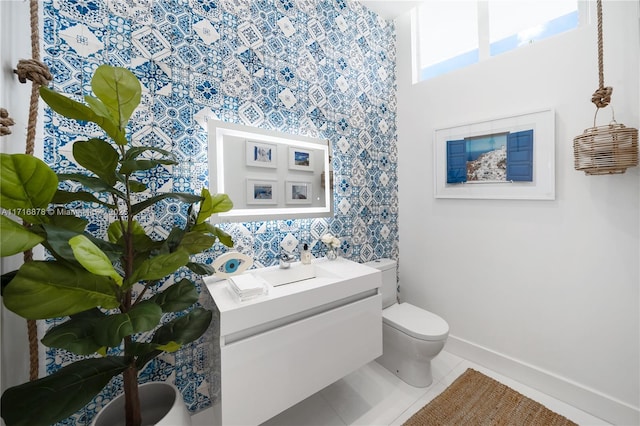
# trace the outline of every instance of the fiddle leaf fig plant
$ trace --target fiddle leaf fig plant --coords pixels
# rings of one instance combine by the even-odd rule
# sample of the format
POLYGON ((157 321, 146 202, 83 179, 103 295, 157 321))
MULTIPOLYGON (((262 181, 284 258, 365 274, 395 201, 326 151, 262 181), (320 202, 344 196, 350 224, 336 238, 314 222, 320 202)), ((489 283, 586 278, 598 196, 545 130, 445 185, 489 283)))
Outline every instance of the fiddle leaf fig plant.
POLYGON ((2 275, 2 299, 6 308, 27 319, 39 320, 60 318, 65 320, 48 330, 42 339, 43 345, 64 350, 83 357, 46 377, 7 389, 1 397, 1 415, 7 425, 49 425, 68 417, 87 404, 116 376, 122 374, 124 381, 126 425, 140 426, 141 414, 138 393, 138 372, 151 360, 163 352, 172 352, 201 337, 210 324, 212 312, 196 305, 199 292, 190 280, 182 279, 170 285, 161 284, 182 267, 199 274, 212 274, 210 265, 194 261, 192 256, 208 249, 217 241, 229 247, 234 246, 230 236, 206 221, 211 215, 230 210, 233 204, 226 194, 212 195, 204 188, 200 195, 184 193, 150 193, 142 178, 143 172, 164 165, 178 164, 172 152, 150 146, 134 146, 126 139, 126 127, 141 98, 141 87, 137 78, 127 69, 103 65, 96 70, 91 82, 94 96, 84 96, 85 104, 45 87, 40 88, 41 97, 56 112, 66 117, 97 124, 109 138, 91 138, 75 142, 72 147, 74 159, 85 170, 75 173, 56 173, 40 159, 22 154, 1 154, 0 195, 0 250, 2 256, 10 256, 42 244, 53 259, 48 261, 27 261, 18 270, 2 275), (165 240, 147 234, 137 218, 165 198, 188 204, 186 225, 173 227, 165 240), (110 220, 106 234, 100 238, 87 231, 88 221, 73 207, 90 205, 110 220), (70 182, 81 190, 71 192, 59 188, 61 182, 70 182))

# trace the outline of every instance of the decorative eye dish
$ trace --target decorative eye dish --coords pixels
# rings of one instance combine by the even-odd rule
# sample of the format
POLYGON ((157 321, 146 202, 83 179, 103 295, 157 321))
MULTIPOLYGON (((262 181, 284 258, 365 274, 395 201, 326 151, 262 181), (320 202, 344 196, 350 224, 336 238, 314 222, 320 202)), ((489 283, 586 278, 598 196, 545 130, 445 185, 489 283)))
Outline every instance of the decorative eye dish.
POLYGON ((250 256, 237 252, 228 252, 217 257, 212 264, 215 271, 215 275, 221 278, 225 278, 242 273, 248 269, 253 265, 253 260, 250 256))

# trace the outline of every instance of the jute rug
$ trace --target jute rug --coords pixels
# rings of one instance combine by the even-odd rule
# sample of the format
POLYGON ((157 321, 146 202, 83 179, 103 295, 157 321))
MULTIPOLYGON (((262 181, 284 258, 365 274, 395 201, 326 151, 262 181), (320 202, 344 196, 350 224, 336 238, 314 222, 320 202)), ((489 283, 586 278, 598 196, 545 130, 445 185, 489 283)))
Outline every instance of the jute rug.
POLYGON ((472 369, 468 369, 443 392, 410 418, 403 426, 444 425, 527 425, 553 426, 577 425, 571 421, 503 384, 472 369))

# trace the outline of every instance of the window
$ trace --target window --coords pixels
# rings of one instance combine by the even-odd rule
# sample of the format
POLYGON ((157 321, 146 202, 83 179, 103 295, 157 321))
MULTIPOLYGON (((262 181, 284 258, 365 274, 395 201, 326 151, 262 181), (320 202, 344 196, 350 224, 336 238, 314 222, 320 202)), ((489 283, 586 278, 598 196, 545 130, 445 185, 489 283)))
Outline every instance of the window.
POLYGON ((586 8, 586 4, 576 0, 524 0, 520 1, 498 0, 463 0, 455 1, 435 0, 423 2, 417 9, 416 29, 418 80, 423 80, 452 71, 537 41, 577 28, 581 21, 587 21, 579 18, 587 14, 580 11, 586 8))

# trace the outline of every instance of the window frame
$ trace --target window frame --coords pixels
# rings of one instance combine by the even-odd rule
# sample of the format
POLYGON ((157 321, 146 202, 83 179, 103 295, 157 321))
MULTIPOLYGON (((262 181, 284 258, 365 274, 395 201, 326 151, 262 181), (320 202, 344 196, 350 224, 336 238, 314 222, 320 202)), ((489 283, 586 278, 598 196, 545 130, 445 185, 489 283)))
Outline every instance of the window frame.
MULTIPOLYGON (((510 49, 492 56, 491 53, 491 47, 489 21, 489 2, 486 0, 476 0, 478 8, 478 39, 477 60, 460 65, 454 66, 448 70, 437 72, 433 75, 425 77, 426 71, 429 67, 440 66, 447 67, 443 64, 461 56, 450 58, 428 67, 422 67, 420 59, 421 46, 420 45, 420 31, 419 6, 413 9, 411 13, 412 45, 412 59, 413 65, 412 80, 414 84, 423 81, 432 79, 466 67, 470 65, 488 60, 496 56, 516 50, 520 48, 510 49)), ((587 0, 577 0, 578 23, 576 27, 572 29, 546 37, 540 40, 552 39, 555 37, 560 37, 572 31, 592 24, 592 16, 595 16, 595 2, 587 0)))

